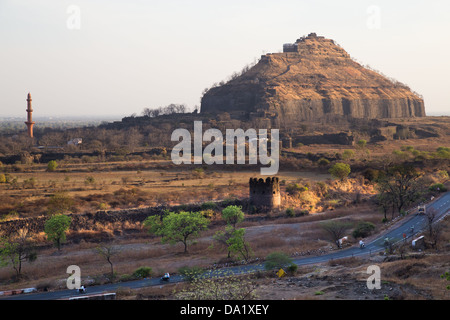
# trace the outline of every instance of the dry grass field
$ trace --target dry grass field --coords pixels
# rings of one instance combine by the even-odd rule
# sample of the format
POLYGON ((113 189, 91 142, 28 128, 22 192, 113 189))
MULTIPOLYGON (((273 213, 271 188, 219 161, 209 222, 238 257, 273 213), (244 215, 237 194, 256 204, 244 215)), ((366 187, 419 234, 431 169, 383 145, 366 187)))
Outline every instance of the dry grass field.
MULTIPOLYGON (((46 215, 53 195, 62 193, 72 201, 69 211, 75 214, 103 210, 115 210, 163 205, 167 206, 248 197, 248 182, 259 170, 224 170, 208 167, 177 167, 166 159, 147 159, 138 161, 73 163, 61 161, 55 172, 47 172, 47 164, 13 165, 5 171, 13 183, 0 183, 0 214, 4 221, 46 215)), ((183 245, 162 244, 158 237, 150 236, 140 223, 128 223, 96 225, 94 230, 68 231, 67 242, 60 251, 54 248, 43 232, 29 236, 39 247, 37 260, 32 263, 24 262, 21 281, 15 281, 12 266, 0 266, 0 290, 29 287, 56 289, 65 287, 67 265, 79 265, 87 284, 107 283, 110 266, 95 250, 100 246, 111 246, 119 250, 113 258, 116 281, 128 279, 135 270, 143 266, 152 267, 154 277, 166 272, 177 273, 180 267, 207 267, 230 264, 226 250, 218 246, 212 247, 214 233, 224 228, 217 211, 209 228, 190 246, 188 254, 183 253, 183 245)), ((296 170, 281 170, 278 175, 281 185, 283 206, 278 210, 253 215, 246 213, 247 219, 238 226, 246 229, 246 238, 253 251, 253 259, 261 260, 274 251, 281 251, 293 256, 323 253, 335 249, 320 226, 321 222, 331 219, 342 219, 355 225, 361 221, 374 223, 377 233, 388 227, 381 222, 383 215, 371 199, 376 193, 374 185, 362 179, 360 174, 354 172, 346 182, 334 181, 326 169, 309 162, 309 168, 296 170), (309 188, 299 196, 290 196, 285 189, 292 182, 309 188), (286 208, 309 211, 309 215, 292 217, 286 215, 286 208), (325 184, 327 188, 326 196, 317 190, 325 184)), ((382 257, 372 257, 381 264, 387 289, 374 295, 361 293, 361 279, 370 261, 342 261, 336 264, 302 268, 288 278, 279 279, 269 274, 258 279, 258 296, 263 299, 358 299, 362 297, 370 299, 381 299, 387 296, 394 299, 448 298, 440 288, 440 282, 433 277, 448 270, 448 245, 443 245, 439 250, 428 253, 419 260, 406 260, 384 261, 382 257), (406 267, 406 276, 401 272, 406 267), (416 278, 414 270, 420 274, 416 278)), ((367 147, 368 152, 362 153, 354 147, 355 157, 347 161, 351 165, 368 161, 410 145, 419 151, 434 152, 438 146, 449 146, 448 137, 378 143, 367 147)), ((163 289, 150 288, 140 291, 121 291, 121 297, 125 299, 147 298, 170 299, 174 288, 163 289)), ((347 146, 300 146, 295 152, 331 153, 342 152, 347 146)), ((437 173, 429 172, 428 181, 436 181, 437 173)), ((444 243, 448 243, 449 237, 447 230, 444 243)), ((350 244, 357 243, 352 237, 350 244)))

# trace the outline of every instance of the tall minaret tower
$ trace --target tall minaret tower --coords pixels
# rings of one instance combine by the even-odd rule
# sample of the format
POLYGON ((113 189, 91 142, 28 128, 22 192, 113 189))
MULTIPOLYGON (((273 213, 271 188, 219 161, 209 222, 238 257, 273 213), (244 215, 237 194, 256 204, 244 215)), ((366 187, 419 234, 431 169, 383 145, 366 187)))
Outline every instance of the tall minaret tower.
POLYGON ((33 127, 35 123, 35 122, 32 121, 32 111, 33 113, 32 104, 31 94, 29 93, 28 93, 27 100, 27 122, 25 122, 28 128, 28 134, 30 138, 33 138, 33 127))

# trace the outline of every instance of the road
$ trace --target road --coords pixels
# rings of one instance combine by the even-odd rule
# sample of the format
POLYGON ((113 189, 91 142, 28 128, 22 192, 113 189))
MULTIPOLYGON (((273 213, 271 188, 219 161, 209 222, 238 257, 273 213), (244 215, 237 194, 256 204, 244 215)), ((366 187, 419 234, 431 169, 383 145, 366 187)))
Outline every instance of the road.
MULTIPOLYGON (((336 251, 325 255, 294 259, 293 262, 299 266, 322 263, 332 260, 353 257, 364 256, 380 252, 384 250, 384 240, 388 238, 396 242, 403 241, 403 234, 407 235, 409 241, 418 233, 427 227, 427 221, 426 216, 413 214, 400 224, 394 226, 389 230, 367 243, 364 249, 360 249, 358 246, 336 251)), ((153 286, 164 285, 159 278, 152 278, 114 284, 100 285, 87 288, 87 294, 98 294, 108 292, 113 292, 121 287, 126 288, 135 289, 153 286)), ((27 294, 5 297, 0 300, 47 300, 68 299, 75 296, 80 296, 72 290, 61 290, 61 291, 27 294)), ((259 270, 264 270, 264 265, 261 263, 249 265, 224 268, 206 272, 204 276, 211 276, 223 274, 241 274, 255 272, 259 270)), ((436 221, 443 219, 450 210, 450 192, 447 192, 427 206, 427 210, 434 209, 437 211, 436 221)), ((184 281, 183 276, 175 275, 171 277, 171 283, 181 282, 184 281)))

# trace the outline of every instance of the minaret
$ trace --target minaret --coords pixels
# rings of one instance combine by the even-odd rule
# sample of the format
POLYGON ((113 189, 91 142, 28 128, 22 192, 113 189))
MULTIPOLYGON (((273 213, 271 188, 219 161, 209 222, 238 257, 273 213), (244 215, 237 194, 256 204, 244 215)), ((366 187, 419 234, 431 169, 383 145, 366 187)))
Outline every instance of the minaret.
POLYGON ((28 128, 28 134, 30 138, 33 138, 33 127, 35 123, 35 122, 32 121, 32 111, 33 113, 32 104, 31 94, 29 93, 28 93, 27 102, 27 122, 25 122, 28 128))

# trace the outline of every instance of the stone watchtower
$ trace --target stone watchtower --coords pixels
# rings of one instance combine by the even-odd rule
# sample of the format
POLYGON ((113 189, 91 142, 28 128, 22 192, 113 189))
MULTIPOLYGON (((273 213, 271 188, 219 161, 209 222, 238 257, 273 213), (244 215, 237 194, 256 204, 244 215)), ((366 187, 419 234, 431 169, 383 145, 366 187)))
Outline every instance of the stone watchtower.
POLYGON ((255 178, 250 178, 249 184, 250 196, 250 204, 260 208, 265 207, 272 209, 280 207, 281 203, 281 199, 279 181, 278 177, 269 177, 265 179, 267 180, 255 178))

